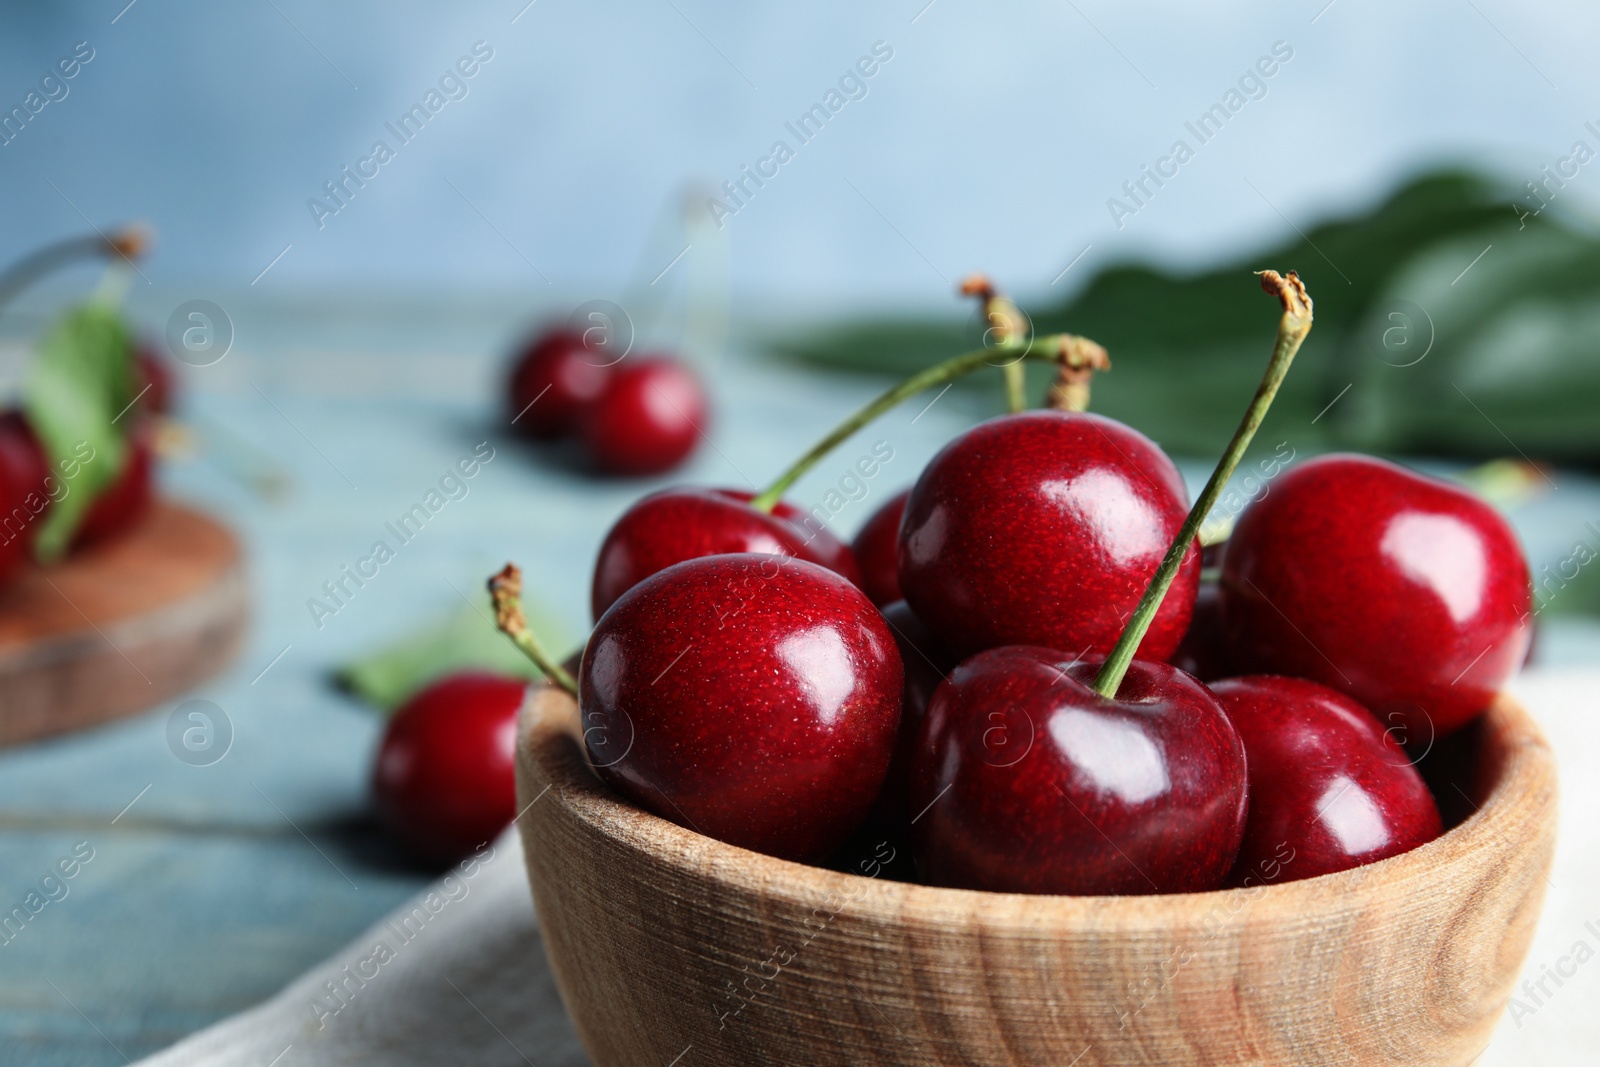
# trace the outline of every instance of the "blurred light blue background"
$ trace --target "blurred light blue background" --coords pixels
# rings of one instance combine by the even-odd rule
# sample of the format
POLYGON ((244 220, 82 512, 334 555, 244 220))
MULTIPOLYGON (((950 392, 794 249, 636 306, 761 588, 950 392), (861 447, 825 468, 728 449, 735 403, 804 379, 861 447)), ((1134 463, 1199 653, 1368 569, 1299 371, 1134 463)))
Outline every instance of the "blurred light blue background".
MULTIPOLYGON (((665 266, 675 249, 650 247, 651 224, 688 183, 735 179, 782 137, 797 153, 727 226, 736 309, 948 302, 950 280, 982 268, 1022 293, 1039 293, 1089 245, 1060 290, 1106 260, 1144 251, 1191 263, 1253 246, 1331 209, 1362 205, 1424 162, 1464 159, 1523 181, 1563 154, 1600 110, 1600 75, 1589 54, 1600 20, 1593 4, 1458 0, 1116 5, 1102 0, 977 4, 964 0, 739 5, 703 0, 509 0, 451 5, 250 0, 225 6, 180 0, 8 5, 0 21, 0 108, 18 106, 55 62, 86 40, 95 57, 0 153, 0 193, 8 206, 5 244, 15 251, 96 224, 138 217, 156 225, 161 242, 145 269, 157 283, 243 289, 288 246, 257 286, 280 294, 396 288, 423 296, 489 292, 607 293, 665 266), (1294 55, 1148 205, 1118 230, 1105 205, 1280 40, 1294 55), (364 156, 410 106, 481 39, 494 58, 320 230, 306 201, 364 156), (880 40, 894 55, 806 146, 784 130, 880 40)), ((1578 204, 1596 180, 1585 172, 1563 194, 1578 204)))

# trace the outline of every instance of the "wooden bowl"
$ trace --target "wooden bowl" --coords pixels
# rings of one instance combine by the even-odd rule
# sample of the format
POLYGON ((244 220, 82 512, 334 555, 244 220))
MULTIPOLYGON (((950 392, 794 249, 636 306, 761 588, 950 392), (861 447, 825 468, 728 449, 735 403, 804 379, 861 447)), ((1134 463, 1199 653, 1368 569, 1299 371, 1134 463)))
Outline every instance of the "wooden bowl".
POLYGON ((1164 896, 1072 897, 1009 895, 916 886, 798 865, 721 843, 631 807, 599 782, 584 762, 574 701, 562 692, 541 688, 524 709, 518 760, 520 824, 530 879, 556 981, 583 1042, 598 1067, 739 1065, 1049 1065, 1053 1067, 1202 1064, 1466 1065, 1487 1045, 1533 935, 1554 847, 1557 786, 1551 750, 1523 708, 1503 697, 1471 733, 1472 773, 1461 792, 1478 809, 1439 839, 1404 855, 1346 872, 1262 888, 1164 896))

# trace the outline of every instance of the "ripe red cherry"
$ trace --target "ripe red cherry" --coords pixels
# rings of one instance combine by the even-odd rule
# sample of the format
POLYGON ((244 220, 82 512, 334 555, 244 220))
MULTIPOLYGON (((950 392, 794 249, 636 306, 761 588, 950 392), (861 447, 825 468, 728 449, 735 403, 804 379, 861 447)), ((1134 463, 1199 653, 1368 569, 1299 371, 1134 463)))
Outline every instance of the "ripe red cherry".
POLYGON ((139 405, 143 409, 156 414, 168 414, 172 409, 177 390, 174 372, 164 356, 148 345, 141 345, 135 349, 135 393, 140 394, 139 405))
MULTIPOLYGON (((86 511, 72 540, 73 549, 111 540, 137 525, 148 513, 154 497, 153 478, 155 460, 149 427, 136 422, 130 435, 123 468, 111 484, 105 487, 86 511)), ((5 514, 17 517, 17 526, 25 526, 20 539, 31 545, 51 501, 50 466, 42 445, 22 412, 13 410, 0 413, 0 467, 14 483, 23 486, 22 496, 5 514), (25 525, 20 519, 19 506, 31 516, 25 525)), ((104 462, 98 457, 88 462, 104 462)))
POLYGON ((744 491, 681 486, 650 493, 631 506, 617 521, 602 542, 593 578, 591 604, 596 620, 626 591, 649 576, 675 563, 710 555, 749 552, 792 556, 822 565, 859 584, 859 573, 851 551, 816 519, 781 500, 769 515, 749 506, 753 494, 744 491))
POLYGON ((1005 892, 1098 895, 1202 891, 1220 887, 1233 864, 1244 828, 1247 802, 1245 753, 1239 738, 1208 689, 1185 673, 1166 664, 1134 660, 1114 700, 1101 697, 1090 688, 1102 658, 1071 659, 1052 649, 1011 645, 979 653, 960 664, 933 695, 912 768, 912 803, 920 869, 933 884, 1005 892))
POLYGON ((662 356, 630 360, 614 369, 602 393, 580 417, 578 433, 587 452, 601 471, 625 475, 657 474, 677 466, 693 451, 709 420, 705 395, 696 377, 679 362, 662 356))
POLYGON ((1522 662, 1529 638, 1530 582, 1528 566, 1510 526, 1492 508, 1463 489, 1367 456, 1337 455, 1314 459, 1282 474, 1269 493, 1245 511, 1231 536, 1222 569, 1223 615, 1232 659, 1242 671, 1306 677, 1347 693, 1384 723, 1404 722, 1406 743, 1422 747, 1476 717, 1522 662))
POLYGON ((12 409, 0 413, 0 472, 9 487, 5 512, 0 517, 0 539, 6 542, 0 553, 14 547, 25 555, 33 542, 43 515, 50 503, 46 482, 50 468, 42 446, 21 411, 12 409))
POLYGON ((1434 799, 1405 752, 1368 711, 1343 694, 1310 681, 1279 676, 1251 676, 1220 681, 1210 687, 1241 738, 1247 755, 1250 803, 1246 829, 1232 881, 1236 884, 1258 884, 1297 880, 1348 869, 1405 852, 1440 835, 1442 822, 1434 799))
POLYGON ((4 464, 0 462, 0 584, 4 584, 18 571, 28 557, 28 547, 31 541, 28 532, 34 517, 27 505, 28 488, 17 482, 4 464))
POLYGON ((832 571, 788 557, 739 553, 694 559, 665 569, 633 587, 600 619, 586 646, 579 675, 585 746, 600 775, 621 793, 657 815, 734 845, 789 859, 818 860, 842 843, 867 814, 889 767, 899 718, 902 672, 892 635, 878 612, 856 587, 832 571))
POLYGON ((898 572, 899 526, 911 490, 905 490, 890 498, 865 523, 852 542, 852 548, 862 574, 862 587, 872 601, 881 607, 903 599, 899 585, 898 572))
POLYGON ((525 682, 486 673, 465 671, 434 682, 411 697, 391 718, 383 735, 374 767, 373 790, 378 812, 387 829, 411 852, 427 862, 444 865, 458 860, 505 828, 515 815, 514 759, 517 717, 527 691, 525 682))
POLYGON ((104 488, 87 509, 72 540, 72 547, 80 548, 109 541, 131 530, 149 513, 154 497, 153 477, 154 457, 148 428, 139 424, 130 435, 123 468, 112 483, 104 488))
MULTIPOLYGON (((1104 654, 1112 648, 1187 514, 1187 493, 1176 467, 1154 443, 1125 425, 1093 414, 1035 411, 994 418, 968 431, 943 448, 922 472, 907 503, 900 534, 899 579, 908 604, 953 652, 963 655, 1006 644, 1034 644, 1077 654, 1104 654)), ((1175 650, 1189 622, 1200 571, 1200 553, 1192 547, 1138 651, 1141 658, 1164 660, 1175 650)))
POLYGON ((518 431, 534 439, 555 440, 573 433, 582 413, 592 405, 604 389, 611 374, 614 357, 587 346, 581 334, 562 328, 547 331, 533 341, 514 365, 509 385, 510 415, 518 431))

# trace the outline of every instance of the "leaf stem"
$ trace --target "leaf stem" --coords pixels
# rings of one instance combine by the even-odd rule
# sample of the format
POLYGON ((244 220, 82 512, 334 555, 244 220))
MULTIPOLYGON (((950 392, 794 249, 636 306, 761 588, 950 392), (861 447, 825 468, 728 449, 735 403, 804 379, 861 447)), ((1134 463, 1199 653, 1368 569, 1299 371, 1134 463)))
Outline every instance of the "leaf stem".
POLYGON ((550 681, 576 698, 578 694, 578 685, 570 674, 550 657, 527 624, 521 601, 522 576, 519 568, 509 562, 499 573, 491 577, 488 582, 497 627, 531 660, 550 681))
MULTIPOLYGON (((907 399, 932 387, 946 383, 986 366, 991 366, 997 350, 993 348, 981 348, 961 354, 916 374, 890 389, 847 418, 798 459, 779 477, 751 501, 751 506, 769 513, 790 486, 830 453, 838 445, 885 412, 907 399)), ((1051 335, 1030 340, 1003 350, 1020 367, 1024 360, 1051 361, 1060 358, 1064 335, 1051 335)))
POLYGON ((1119 639, 1096 676, 1092 688, 1107 699, 1114 699, 1139 645, 1148 630, 1206 516, 1210 513, 1264 418, 1296 354, 1312 325, 1312 302, 1294 270, 1283 276, 1271 270, 1261 272, 1262 289, 1278 297, 1283 308, 1274 349, 1259 387, 1214 472, 1188 514, 1119 639))

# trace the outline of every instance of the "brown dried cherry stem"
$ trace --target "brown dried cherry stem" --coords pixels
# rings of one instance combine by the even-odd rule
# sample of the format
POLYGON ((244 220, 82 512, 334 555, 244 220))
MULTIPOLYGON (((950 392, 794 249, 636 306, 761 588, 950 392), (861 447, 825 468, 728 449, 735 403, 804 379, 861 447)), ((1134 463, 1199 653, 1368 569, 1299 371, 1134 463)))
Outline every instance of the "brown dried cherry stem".
POLYGON ((488 582, 497 627, 531 660, 550 681, 573 696, 578 696, 578 685, 574 678, 548 655, 528 625, 521 601, 522 577, 520 570, 515 564, 508 563, 500 572, 490 578, 488 582))

